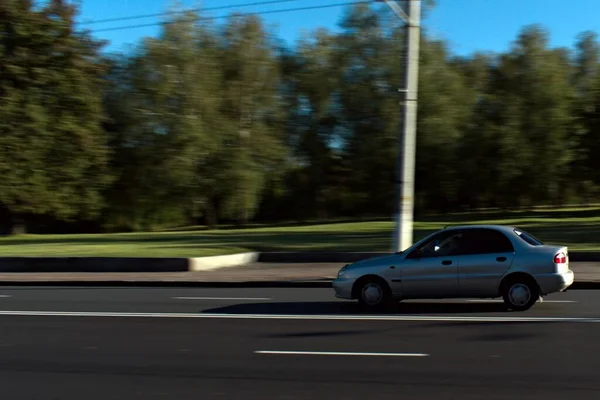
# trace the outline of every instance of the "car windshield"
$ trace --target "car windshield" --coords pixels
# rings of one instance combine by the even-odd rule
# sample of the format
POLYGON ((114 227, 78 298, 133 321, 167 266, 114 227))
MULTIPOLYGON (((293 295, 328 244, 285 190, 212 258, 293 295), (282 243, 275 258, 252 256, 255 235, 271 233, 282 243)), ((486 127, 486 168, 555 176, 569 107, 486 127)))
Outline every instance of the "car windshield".
POLYGON ((522 230, 516 229, 513 231, 523 240, 529 244, 533 246, 541 246, 545 244, 534 236, 522 230))

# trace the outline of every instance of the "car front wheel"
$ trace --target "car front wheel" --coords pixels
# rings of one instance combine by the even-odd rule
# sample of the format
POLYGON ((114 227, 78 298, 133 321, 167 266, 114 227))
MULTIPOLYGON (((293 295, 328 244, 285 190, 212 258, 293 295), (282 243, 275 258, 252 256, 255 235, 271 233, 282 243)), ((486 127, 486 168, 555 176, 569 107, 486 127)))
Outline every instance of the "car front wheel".
POLYGON ((524 311, 529 309, 536 303, 539 298, 539 290, 535 282, 531 279, 512 279, 504 285, 503 296, 503 300, 507 307, 515 311, 524 311))
POLYGON ((369 310, 380 310, 386 308, 391 302, 391 292, 386 282, 380 279, 368 278, 360 283, 358 289, 358 301, 361 306, 369 310))

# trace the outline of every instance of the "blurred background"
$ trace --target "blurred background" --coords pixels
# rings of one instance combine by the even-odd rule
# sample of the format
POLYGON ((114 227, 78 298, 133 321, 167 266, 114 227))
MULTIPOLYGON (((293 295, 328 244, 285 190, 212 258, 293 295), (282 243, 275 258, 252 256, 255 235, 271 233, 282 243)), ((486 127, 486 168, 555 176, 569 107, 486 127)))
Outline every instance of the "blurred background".
MULTIPOLYGON (((143 231, 192 226, 244 225, 280 222, 390 217, 395 211, 395 171, 404 59, 404 24, 383 3, 371 1, 283 1, 219 0, 177 3, 154 0, 136 1, 3 0, 0 6, 0 96, 0 226, 3 233, 75 233, 143 231)), ((567 13, 565 1, 531 1, 520 10, 512 0, 425 0, 420 59, 415 205, 417 217, 485 209, 516 210, 542 206, 588 205, 600 202, 600 50, 598 38, 600 2, 580 0, 567 13)))

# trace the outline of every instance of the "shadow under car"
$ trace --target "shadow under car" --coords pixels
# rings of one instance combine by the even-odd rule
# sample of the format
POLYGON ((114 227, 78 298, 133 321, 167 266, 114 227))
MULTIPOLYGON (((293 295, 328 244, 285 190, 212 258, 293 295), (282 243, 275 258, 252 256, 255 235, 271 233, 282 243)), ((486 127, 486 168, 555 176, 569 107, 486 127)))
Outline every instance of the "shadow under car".
POLYGON ((372 315, 376 314, 395 315, 434 314, 472 314, 508 312, 503 303, 495 302, 486 303, 444 302, 402 302, 395 304, 380 312, 374 313, 366 311, 355 302, 345 301, 332 301, 328 302, 288 302, 244 303, 202 310, 202 313, 243 314, 286 315, 338 315, 359 314, 372 315))

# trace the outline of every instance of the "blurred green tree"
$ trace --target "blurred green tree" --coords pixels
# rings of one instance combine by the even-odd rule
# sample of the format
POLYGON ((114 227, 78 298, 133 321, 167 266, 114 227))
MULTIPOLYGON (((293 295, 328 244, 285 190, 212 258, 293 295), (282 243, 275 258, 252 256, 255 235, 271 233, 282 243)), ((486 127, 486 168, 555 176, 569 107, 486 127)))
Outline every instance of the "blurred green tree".
POLYGON ((107 162, 108 157, 105 132, 101 129, 103 78, 105 66, 99 53, 102 44, 91 39, 88 33, 76 31, 74 24, 77 8, 63 0, 50 0, 42 7, 34 7, 33 1, 19 0, 8 0, 1 3, 0 24, 3 33, 0 39, 0 147, 0 205, 6 212, 10 224, 26 226, 33 216, 45 215, 64 220, 95 218, 104 205, 102 192, 112 179, 107 162))

